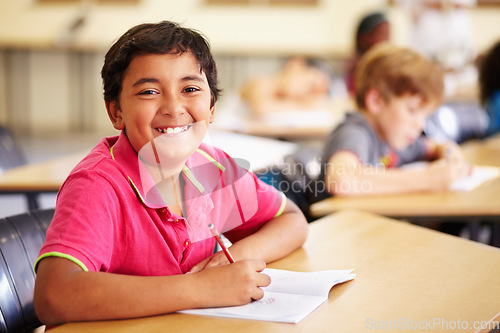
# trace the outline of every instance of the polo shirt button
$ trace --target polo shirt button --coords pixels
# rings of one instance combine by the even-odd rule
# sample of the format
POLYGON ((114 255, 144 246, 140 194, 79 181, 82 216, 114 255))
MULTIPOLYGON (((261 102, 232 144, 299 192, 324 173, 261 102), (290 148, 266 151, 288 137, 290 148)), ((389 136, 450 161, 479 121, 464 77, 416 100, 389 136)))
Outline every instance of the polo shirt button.
POLYGON ((189 244, 190 243, 189 240, 187 240, 183 243, 185 244, 183 245, 187 247, 189 244))
POLYGON ((167 216, 167 209, 165 208, 159 208, 161 209, 157 209, 157 212, 159 216, 164 218, 165 217, 167 216))

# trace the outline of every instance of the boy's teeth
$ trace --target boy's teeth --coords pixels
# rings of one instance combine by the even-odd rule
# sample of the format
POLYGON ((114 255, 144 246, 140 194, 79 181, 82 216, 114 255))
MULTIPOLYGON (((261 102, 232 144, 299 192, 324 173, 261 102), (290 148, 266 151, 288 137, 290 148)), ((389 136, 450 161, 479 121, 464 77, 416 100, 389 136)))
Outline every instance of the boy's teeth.
POLYGON ((185 125, 187 126, 177 127, 173 127, 175 128, 170 127, 165 129, 158 128, 158 131, 162 133, 173 134, 175 134, 186 131, 189 127, 189 125, 185 125))

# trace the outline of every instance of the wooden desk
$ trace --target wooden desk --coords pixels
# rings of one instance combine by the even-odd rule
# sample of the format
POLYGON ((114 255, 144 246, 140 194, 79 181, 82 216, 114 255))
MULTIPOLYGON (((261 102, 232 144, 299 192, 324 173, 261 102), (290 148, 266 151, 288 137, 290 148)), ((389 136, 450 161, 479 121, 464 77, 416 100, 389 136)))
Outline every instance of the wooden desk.
POLYGON ((483 140, 471 140, 462 144, 461 147, 467 159, 473 163, 478 164, 500 166, 500 134, 496 135, 483 140))
POLYGON ((23 194, 26 196, 29 210, 39 209, 38 198, 39 193, 53 193, 57 192, 64 181, 74 167, 89 151, 83 151, 69 155, 38 163, 29 164, 7 170, 0 175, 0 195, 19 194, 23 194))
POLYGON ((231 130, 238 133, 242 133, 264 137, 277 138, 285 140, 292 140, 290 141, 299 140, 324 139, 332 130, 334 125, 322 126, 303 126, 299 127, 295 126, 289 126, 273 125, 257 120, 249 120, 243 127, 233 128, 227 128, 227 130, 231 130))
POLYGON ((79 152, 38 163, 29 164, 11 169, 6 171, 0 175, 0 193, 18 193, 41 192, 57 192, 59 188, 70 172, 76 165, 90 150, 79 152))
POLYGON ((283 158, 287 155, 291 154, 298 149, 298 145, 295 143, 282 141, 253 135, 249 135, 214 129, 210 129, 206 137, 206 142, 223 150, 234 158, 241 158, 247 160, 250 164, 250 171, 256 171, 264 169, 274 164, 282 162, 283 158))
MULTIPOLYGON (((316 216, 322 216, 343 209, 357 209, 392 217, 416 219, 434 217, 445 218, 467 218, 476 217, 500 219, 500 178, 496 178, 483 184, 474 190, 467 192, 423 193, 355 197, 351 198, 341 197, 332 197, 311 205, 311 215, 316 216)), ((465 143, 462 148, 467 159, 474 164, 500 166, 500 136, 483 141, 477 140, 465 143)))
POLYGON ((500 249, 483 245, 416 226, 362 212, 344 211, 321 219, 310 224, 310 233, 304 247, 268 266, 276 268, 300 271, 355 268, 355 280, 334 287, 330 292, 329 300, 298 324, 288 324, 176 314, 171 314, 140 319, 66 324, 50 331, 55 333, 74 332, 206 332, 338 332, 346 333, 353 332, 475 332, 474 321, 487 321, 495 316, 500 308, 500 284, 497 279, 500 274, 500 249), (468 325, 467 329, 442 329, 441 325, 429 326, 435 329, 411 329, 411 325, 433 325, 435 319, 451 326, 456 324, 458 319, 468 325), (391 321, 405 326, 382 330, 380 326, 391 321))
POLYGON ((343 197, 331 197, 311 205, 311 212, 313 216, 323 216, 342 209, 357 209, 391 217, 415 219, 442 218, 450 218, 459 219, 463 218, 470 219, 471 217, 500 218, 500 177, 488 182, 469 192, 424 193, 393 195, 387 195, 367 196, 351 198, 343 197))
POLYGON ((330 108, 318 110, 308 110, 286 111, 264 114, 260 116, 251 114, 239 114, 232 109, 238 106, 231 105, 227 111, 221 113, 214 126, 233 132, 292 141, 303 140, 319 140, 323 141, 328 135, 345 117, 346 112, 354 109, 353 101, 349 100, 338 99, 332 101, 330 108))

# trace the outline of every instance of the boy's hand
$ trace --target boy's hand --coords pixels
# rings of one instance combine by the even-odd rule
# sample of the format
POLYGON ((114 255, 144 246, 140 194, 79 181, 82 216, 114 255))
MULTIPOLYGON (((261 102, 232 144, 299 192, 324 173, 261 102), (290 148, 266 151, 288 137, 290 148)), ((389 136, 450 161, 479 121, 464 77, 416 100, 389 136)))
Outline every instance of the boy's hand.
POLYGON ((436 159, 435 161, 429 164, 429 181, 431 181, 431 189, 438 191, 448 191, 453 182, 470 175, 472 169, 469 163, 467 162, 459 145, 452 141, 450 141, 443 144, 438 144, 434 146, 435 151, 434 155, 436 159))
POLYGON ((437 148, 437 159, 446 159, 454 163, 462 163, 466 161, 462 151, 460 147, 457 143, 450 141, 440 145, 437 148))
POLYGON ((219 251, 192 267, 188 273, 195 273, 203 270, 209 267, 224 265, 229 264, 229 261, 225 255, 222 251, 219 251))
POLYGON ((246 304, 254 300, 259 300, 264 296, 264 292, 261 288, 269 285, 271 281, 269 276, 260 272, 267 266, 263 260, 242 260, 231 264, 213 267, 207 267, 200 272, 196 273, 201 281, 198 285, 203 288, 202 296, 206 298, 203 303, 208 307, 229 306, 246 304))
POLYGON ((470 175, 472 169, 469 163, 464 159, 460 158, 456 156, 451 156, 447 158, 442 158, 434 162, 430 163, 429 168, 430 176, 429 180, 435 185, 434 188, 437 191, 448 191, 453 182, 457 180, 461 179, 470 175))

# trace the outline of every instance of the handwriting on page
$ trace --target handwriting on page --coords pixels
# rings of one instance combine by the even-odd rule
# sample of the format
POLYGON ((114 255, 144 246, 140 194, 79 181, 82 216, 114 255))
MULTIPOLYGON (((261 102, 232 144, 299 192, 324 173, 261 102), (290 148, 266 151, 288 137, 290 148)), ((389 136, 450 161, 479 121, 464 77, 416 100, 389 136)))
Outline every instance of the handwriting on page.
POLYGON ((345 282, 354 279, 355 274, 351 274, 351 270, 334 270, 311 272, 295 272, 283 270, 270 269, 266 269, 262 272, 271 276, 271 283, 268 287, 262 288, 264 291, 264 297, 260 300, 241 306, 188 310, 179 312, 191 314, 225 317, 248 319, 279 322, 296 323, 303 319, 315 309, 328 299, 328 295, 331 288, 336 284, 345 282))

